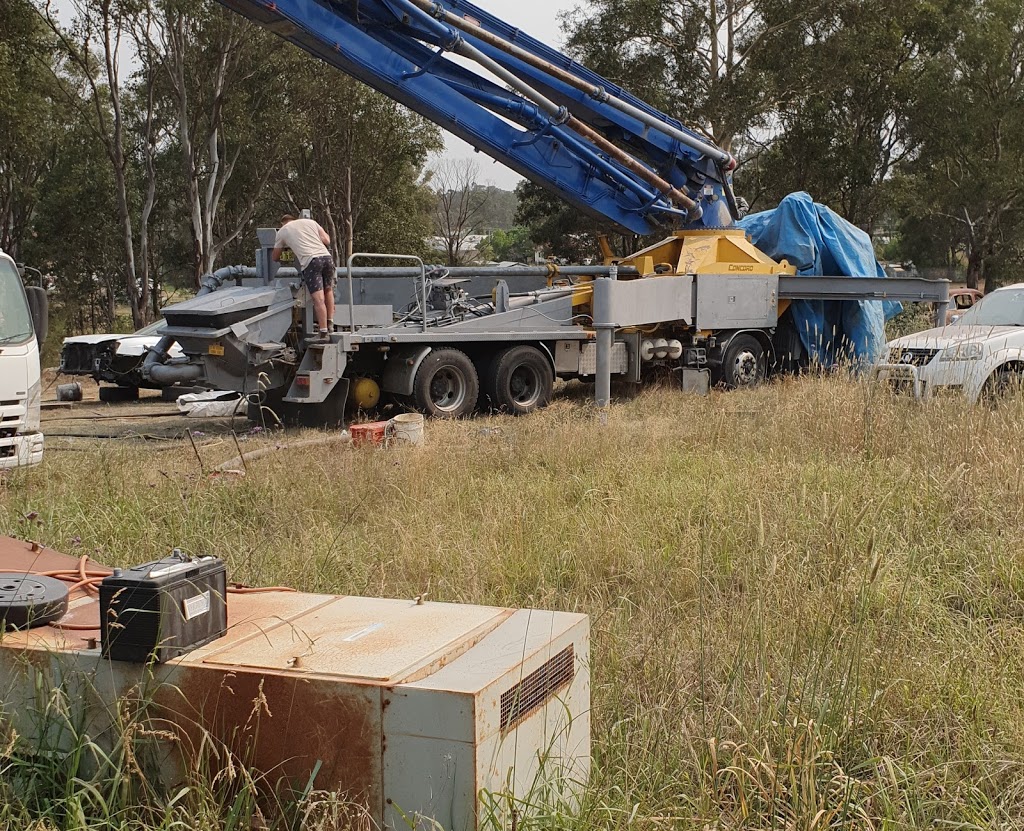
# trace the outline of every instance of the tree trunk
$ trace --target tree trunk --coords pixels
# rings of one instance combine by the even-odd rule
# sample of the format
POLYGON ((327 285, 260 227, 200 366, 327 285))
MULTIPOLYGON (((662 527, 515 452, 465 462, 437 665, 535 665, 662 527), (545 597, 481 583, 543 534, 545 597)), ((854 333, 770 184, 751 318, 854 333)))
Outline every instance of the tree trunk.
POLYGON ((971 246, 967 267, 966 280, 967 287, 973 289, 977 289, 979 285, 984 268, 984 263, 980 246, 971 246))
POLYGON ((345 256, 347 264, 354 251, 354 228, 352 204, 352 168, 350 162, 346 167, 346 207, 345 212, 346 234, 345 256))

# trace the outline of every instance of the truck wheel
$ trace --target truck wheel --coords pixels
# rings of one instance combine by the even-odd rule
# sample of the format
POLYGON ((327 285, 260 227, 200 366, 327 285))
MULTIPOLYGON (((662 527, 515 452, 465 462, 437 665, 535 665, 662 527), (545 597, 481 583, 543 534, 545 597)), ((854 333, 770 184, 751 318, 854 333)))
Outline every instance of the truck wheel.
POLYGON ((492 410, 518 415, 528 414, 549 404, 552 396, 554 375, 550 362, 540 350, 533 346, 521 345, 507 348, 496 355, 486 370, 483 383, 483 391, 485 400, 492 410))
POLYGON ((139 400, 139 388, 134 386, 100 386, 98 393, 99 401, 107 403, 113 403, 135 401, 139 400))
POLYGON ((750 388, 760 385, 767 378, 767 358, 763 345, 753 335, 741 334, 732 339, 725 351, 719 376, 716 381, 723 384, 729 389, 750 388))
POLYGON ((460 418, 468 415, 475 409, 479 393, 479 378, 473 363, 465 353, 457 349, 445 348, 431 351, 418 368, 413 385, 413 396, 416 407, 429 416, 441 418, 460 418))

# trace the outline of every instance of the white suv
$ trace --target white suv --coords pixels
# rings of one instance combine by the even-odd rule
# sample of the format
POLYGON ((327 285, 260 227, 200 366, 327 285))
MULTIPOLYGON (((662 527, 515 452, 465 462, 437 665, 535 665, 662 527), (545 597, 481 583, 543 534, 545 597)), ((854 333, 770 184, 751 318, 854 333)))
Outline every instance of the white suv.
POLYGON ((999 289, 985 296, 954 323, 892 340, 881 360, 873 369, 873 375, 877 380, 899 387, 909 388, 917 398, 926 398, 945 391, 962 391, 972 403, 984 396, 996 395, 1013 385, 1024 381, 1024 282, 999 289))

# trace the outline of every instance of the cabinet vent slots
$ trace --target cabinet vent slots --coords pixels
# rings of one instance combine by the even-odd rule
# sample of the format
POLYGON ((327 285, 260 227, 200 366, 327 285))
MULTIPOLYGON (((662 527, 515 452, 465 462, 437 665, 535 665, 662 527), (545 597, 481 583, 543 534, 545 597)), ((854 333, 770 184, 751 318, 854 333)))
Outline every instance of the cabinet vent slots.
POLYGON ((574 676, 574 648, 571 644, 501 695, 501 705, 500 728, 504 731, 518 724, 533 712, 541 707, 552 697, 554 693, 571 682, 574 676))

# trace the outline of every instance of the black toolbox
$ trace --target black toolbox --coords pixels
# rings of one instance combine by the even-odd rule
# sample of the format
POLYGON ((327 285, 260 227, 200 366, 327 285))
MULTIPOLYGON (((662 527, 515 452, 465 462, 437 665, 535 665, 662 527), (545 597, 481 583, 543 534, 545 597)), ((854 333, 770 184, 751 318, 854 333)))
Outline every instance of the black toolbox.
POLYGON ((222 560, 215 557, 188 558, 176 548, 171 556, 127 569, 117 569, 100 583, 100 595, 102 654, 112 660, 139 662, 162 662, 178 656, 222 636, 226 630, 226 569, 222 560))

